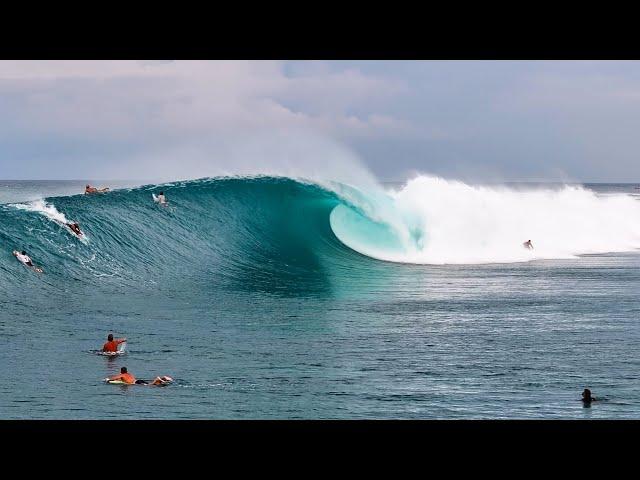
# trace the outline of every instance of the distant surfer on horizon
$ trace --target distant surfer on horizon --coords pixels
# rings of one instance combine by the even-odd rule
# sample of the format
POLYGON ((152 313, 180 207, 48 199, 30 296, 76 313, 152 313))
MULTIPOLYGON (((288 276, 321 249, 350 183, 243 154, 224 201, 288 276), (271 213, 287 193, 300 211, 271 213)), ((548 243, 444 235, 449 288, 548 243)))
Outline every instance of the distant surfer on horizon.
POLYGON ((104 352, 117 352, 118 348, 119 345, 126 342, 127 340, 126 338, 114 339, 113 334, 109 334, 107 340, 107 342, 103 345, 102 350, 104 352))
POLYGON ((105 188, 98 189, 95 187, 93 187, 89 184, 87 184, 85 188, 85 194, 100 193, 106 192, 110 190, 109 189, 108 187, 103 187, 105 188))
POLYGON ((529 240, 523 243, 524 248, 531 249, 533 249, 533 246, 531 240, 529 240))

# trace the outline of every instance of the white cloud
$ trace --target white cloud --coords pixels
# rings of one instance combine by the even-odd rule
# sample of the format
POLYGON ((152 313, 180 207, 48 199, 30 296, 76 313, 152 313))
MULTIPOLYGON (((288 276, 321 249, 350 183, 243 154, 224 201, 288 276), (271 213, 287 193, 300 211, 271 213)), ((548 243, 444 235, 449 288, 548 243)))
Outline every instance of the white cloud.
POLYGON ((289 77, 284 74, 282 62, 251 62, 237 61, 209 62, 187 61, 155 63, 127 61, 20 62, 0 62, 0 96, 11 97, 18 106, 5 121, 17 130, 68 136, 78 135, 126 140, 154 134, 173 136, 214 134, 218 131, 249 130, 295 126, 321 130, 331 134, 353 127, 356 135, 369 128, 378 131, 386 126, 379 123, 372 125, 366 117, 355 123, 347 111, 357 105, 373 105, 379 97, 387 97, 401 91, 396 83, 366 76, 353 69, 326 73, 318 77, 289 77), (296 112, 287 103, 300 103, 302 109, 296 112))

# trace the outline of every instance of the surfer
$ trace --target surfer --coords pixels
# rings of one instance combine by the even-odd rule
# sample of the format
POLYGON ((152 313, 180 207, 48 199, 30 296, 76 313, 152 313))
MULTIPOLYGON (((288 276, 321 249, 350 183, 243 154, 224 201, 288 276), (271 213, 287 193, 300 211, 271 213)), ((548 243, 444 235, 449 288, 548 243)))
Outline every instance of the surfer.
POLYGON ((154 196, 154 201, 160 204, 160 205, 167 206, 168 203, 164 194, 161 190, 157 196, 154 196))
POLYGON ((133 375, 128 372, 126 367, 122 367, 120 373, 120 374, 107 377, 106 381, 110 382, 113 381, 119 381, 123 382, 127 384, 148 385, 166 385, 173 382, 173 378, 169 376, 158 376, 151 382, 144 380, 140 379, 136 379, 133 375))
POLYGON ((84 233, 80 230, 79 224, 77 222, 75 223, 70 223, 66 224, 76 235, 80 236, 84 233))
POLYGON ((590 406, 592 401, 597 401, 596 397, 592 397, 590 389, 586 388, 585 388, 582 394, 582 401, 585 406, 590 406))
POLYGON ((107 342, 103 345, 102 350, 104 352, 117 352, 118 348, 118 344, 119 345, 126 342, 127 340, 126 338, 116 339, 114 340, 113 334, 109 334, 108 337, 107 342))
POLYGON ((101 189, 97 189, 96 187, 93 187, 89 184, 87 184, 85 188, 85 192, 83 193, 87 194, 98 193, 106 192, 110 189, 107 187, 105 187, 101 189))
POLYGON ((126 367, 121 367, 120 374, 111 376, 107 378, 107 381, 121 381, 127 384, 135 384, 136 380, 134 376, 128 372, 126 367))
POLYGON ((533 246, 531 240, 529 240, 523 243, 524 248, 531 249, 533 249, 533 246))
POLYGON ((24 251, 20 252, 15 251, 13 252, 17 259, 24 264, 31 267, 34 267, 34 263, 33 265, 31 258, 26 254, 26 251, 22 250, 24 251))
POLYGON ((41 273, 43 271, 41 268, 37 267, 33 264, 32 260, 26 253, 24 250, 20 252, 16 251, 12 252, 15 257, 22 263, 27 266, 32 268, 37 272, 41 273))

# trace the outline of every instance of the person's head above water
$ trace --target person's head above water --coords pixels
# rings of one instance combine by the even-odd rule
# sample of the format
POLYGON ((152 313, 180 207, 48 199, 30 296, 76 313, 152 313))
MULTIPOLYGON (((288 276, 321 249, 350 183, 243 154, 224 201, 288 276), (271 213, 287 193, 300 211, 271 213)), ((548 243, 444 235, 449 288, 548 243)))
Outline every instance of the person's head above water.
POLYGON ((108 337, 108 341, 113 341, 113 334, 109 334, 108 337))
POLYGON ((585 388, 582 394, 583 401, 591 401, 592 399, 591 393, 590 389, 586 388, 585 388))
POLYGON ((26 255, 26 251, 23 250, 21 253, 22 255, 26 255))
POLYGON ((160 190, 159 195, 164 195, 163 191, 161 191, 160 190))
POLYGON ((120 369, 121 374, 125 374, 128 373, 127 368, 125 367, 121 367, 121 371, 120 369))

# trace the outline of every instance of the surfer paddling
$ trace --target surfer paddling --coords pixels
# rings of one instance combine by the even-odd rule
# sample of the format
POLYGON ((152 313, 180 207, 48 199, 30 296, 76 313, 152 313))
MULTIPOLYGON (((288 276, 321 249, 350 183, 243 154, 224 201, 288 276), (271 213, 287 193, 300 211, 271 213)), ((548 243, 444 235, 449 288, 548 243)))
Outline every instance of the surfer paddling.
POLYGON ((155 378, 152 382, 148 382, 140 379, 136 379, 133 375, 129 373, 126 367, 122 367, 120 373, 120 374, 111 376, 106 378, 105 381, 110 382, 120 382, 131 385, 135 384, 140 385, 166 385, 172 382, 174 380, 168 376, 160 376, 155 378))
POLYGON ((90 185, 91 184, 87 184, 85 188, 85 194, 101 193, 109 191, 109 187, 106 187, 99 189, 90 185))
POLYGON ((533 246, 531 240, 529 240, 523 243, 523 247, 527 249, 533 249, 533 246))
POLYGON ((33 268, 35 271, 40 273, 44 270, 34 265, 31 258, 27 255, 26 251, 20 251, 22 252, 14 251, 12 252, 15 257, 22 263, 26 266, 33 268))

